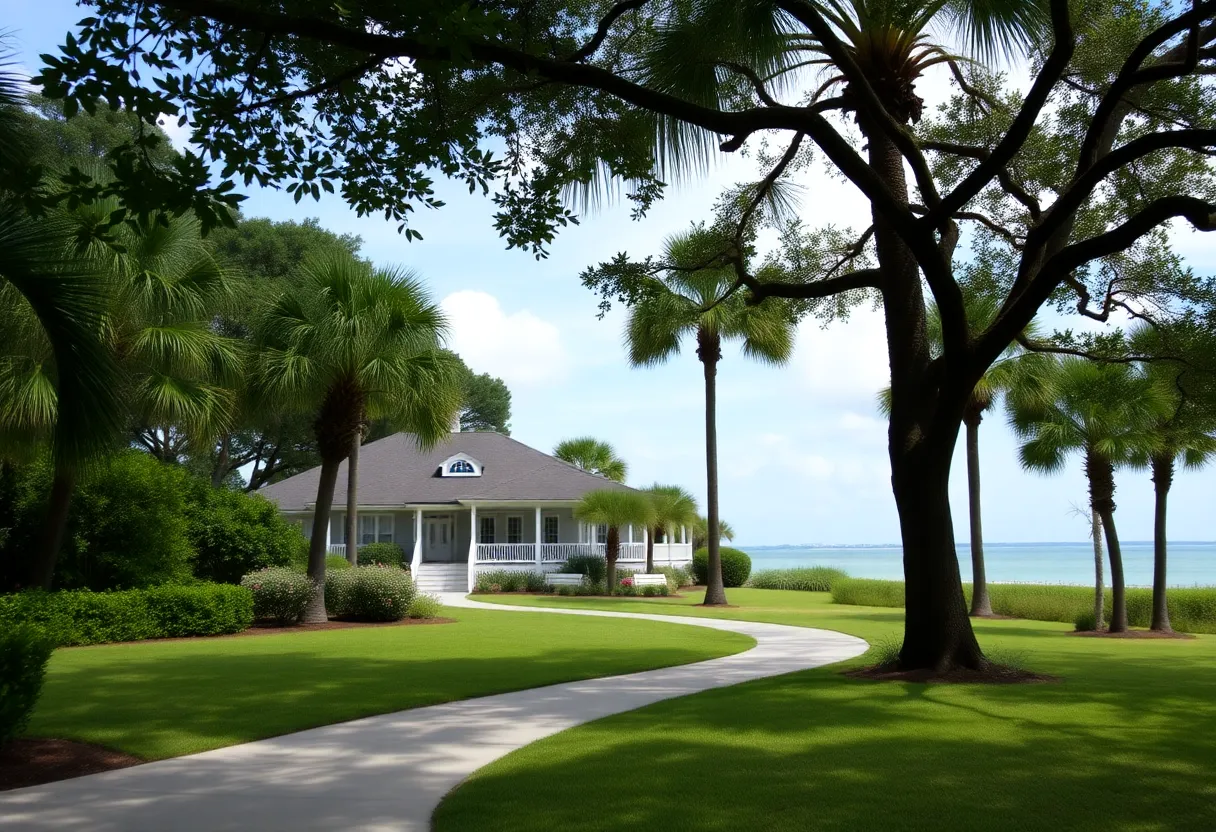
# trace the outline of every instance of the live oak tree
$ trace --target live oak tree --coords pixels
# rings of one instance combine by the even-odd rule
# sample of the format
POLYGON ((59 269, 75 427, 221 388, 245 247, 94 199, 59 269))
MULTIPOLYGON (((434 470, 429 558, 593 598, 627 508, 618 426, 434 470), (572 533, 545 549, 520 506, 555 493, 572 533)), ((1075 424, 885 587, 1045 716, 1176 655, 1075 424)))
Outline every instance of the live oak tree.
POLYGON ((508 243, 542 255, 558 229, 575 218, 561 197, 566 187, 601 190, 620 180, 640 213, 662 195, 666 180, 696 168, 715 152, 735 152, 762 136, 782 137, 789 147, 770 175, 809 146, 869 201, 872 224, 854 250, 871 252, 874 266, 806 271, 794 282, 750 274, 736 257, 737 284, 754 300, 771 295, 825 301, 866 290, 879 296, 885 315, 892 388, 889 452, 904 553, 907 617, 899 667, 943 670, 987 665, 966 613, 956 559, 946 479, 962 417, 975 383, 1046 303, 1075 303, 1080 313, 1102 317, 1128 298, 1110 284, 1112 273, 1152 260, 1154 235, 1176 218, 1203 232, 1213 228, 1213 187, 1207 155, 1216 144, 1209 76, 1215 59, 1216 3, 1076 0, 1012 2, 765 0, 570 2, 540 9, 530 3, 469 4, 452 0, 421 4, 361 0, 325 5, 289 0, 273 7, 239 0, 94 0, 90 16, 39 76, 47 94, 83 104, 101 95, 151 121, 166 113, 191 124, 204 159, 188 155, 166 175, 144 166, 137 145, 110 155, 118 176, 101 190, 124 198, 132 211, 189 207, 218 224, 238 182, 285 186, 299 198, 336 189, 360 213, 383 212, 414 237, 409 215, 419 205, 435 207, 433 171, 494 195, 497 227, 508 243), (981 333, 972 331, 963 305, 955 261, 963 225, 975 247, 997 252, 992 284, 1001 311, 981 333), (959 92, 950 112, 931 130, 916 125, 924 113, 915 82, 935 64, 954 74, 959 92), (1008 53, 1026 61, 1030 81, 1018 90, 944 47, 979 57, 1008 53), (932 357, 925 333, 925 285, 943 314, 943 353, 932 357), (815 71, 822 66, 831 83, 816 88, 815 71), (214 185, 205 159, 220 163, 214 185))

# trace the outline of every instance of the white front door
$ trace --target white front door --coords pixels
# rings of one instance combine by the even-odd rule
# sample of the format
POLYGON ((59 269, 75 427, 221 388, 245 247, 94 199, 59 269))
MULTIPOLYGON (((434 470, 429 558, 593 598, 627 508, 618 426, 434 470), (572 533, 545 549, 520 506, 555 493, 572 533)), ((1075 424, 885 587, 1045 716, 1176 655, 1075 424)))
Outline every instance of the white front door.
POLYGON ((453 519, 451 515, 423 516, 423 561, 435 561, 452 562, 455 545, 453 519))

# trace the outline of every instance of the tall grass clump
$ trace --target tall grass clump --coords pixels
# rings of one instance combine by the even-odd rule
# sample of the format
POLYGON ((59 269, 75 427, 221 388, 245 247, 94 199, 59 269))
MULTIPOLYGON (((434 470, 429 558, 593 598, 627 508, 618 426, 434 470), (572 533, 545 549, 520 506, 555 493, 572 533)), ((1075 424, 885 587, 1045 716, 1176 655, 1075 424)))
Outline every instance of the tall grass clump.
POLYGON ((755 574, 746 582, 745 586, 752 588, 820 592, 831 592, 835 583, 840 580, 849 578, 845 572, 829 567, 813 566, 801 568, 763 570, 755 574))
POLYGON ((885 607, 904 607, 904 582, 883 580, 847 578, 834 581, 831 591, 833 602, 837 604, 885 607))

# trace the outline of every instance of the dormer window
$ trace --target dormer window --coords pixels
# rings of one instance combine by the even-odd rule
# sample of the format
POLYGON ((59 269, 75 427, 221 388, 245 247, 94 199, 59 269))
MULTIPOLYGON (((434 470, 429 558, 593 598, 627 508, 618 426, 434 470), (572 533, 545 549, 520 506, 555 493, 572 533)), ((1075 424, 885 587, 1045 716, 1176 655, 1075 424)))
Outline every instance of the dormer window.
POLYGON ((442 477, 480 477, 483 472, 483 466, 479 461, 466 454, 460 453, 446 459, 439 467, 438 474, 442 477))

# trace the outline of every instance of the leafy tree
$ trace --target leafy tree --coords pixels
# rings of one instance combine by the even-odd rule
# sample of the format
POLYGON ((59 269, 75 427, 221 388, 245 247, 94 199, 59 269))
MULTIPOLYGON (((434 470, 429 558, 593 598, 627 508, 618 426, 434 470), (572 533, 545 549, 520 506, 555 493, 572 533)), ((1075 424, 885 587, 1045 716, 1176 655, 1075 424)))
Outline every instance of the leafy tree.
POLYGON ((655 523, 655 508, 650 496, 637 491, 620 489, 604 489, 587 492, 574 509, 575 517, 590 524, 607 526, 607 538, 605 546, 605 555, 607 567, 606 584, 608 594, 614 594, 616 586, 616 564, 619 556, 620 527, 632 525, 650 528, 655 523))
MULTIPOLYGON (((1029 354, 1021 344, 1013 342, 987 370, 974 387, 966 405, 962 420, 965 429, 970 531, 970 552, 972 564, 972 597, 970 615, 975 616, 993 616, 987 584, 983 546, 981 489, 979 447, 979 429, 985 413, 991 409, 1000 395, 1028 377, 1032 378, 1045 357, 1040 354, 1029 354)), ((990 296, 970 291, 964 293, 968 321, 976 334, 987 328, 999 313, 995 300, 990 296)), ((937 306, 930 303, 926 324, 931 349, 935 357, 941 356, 943 348, 942 319, 937 306)), ((891 388, 887 387, 879 395, 880 410, 889 417, 891 410, 891 388)), ((1023 333, 1023 340, 1037 337, 1037 329, 1032 322, 1023 333)))
POLYGON ((578 437, 561 441, 552 452, 554 456, 588 472, 618 482, 624 482, 627 474, 627 465, 616 453, 610 444, 591 437, 578 437))
POLYGON ((30 161, 60 174, 66 174, 72 166, 80 166, 82 162, 95 163, 113 149, 142 140, 146 142, 146 162, 158 167, 169 168, 180 157, 160 125, 146 123, 131 111, 111 108, 105 101, 95 101, 92 113, 78 113, 70 119, 65 116, 62 102, 51 100, 39 95, 29 97, 27 111, 28 131, 32 139, 30 161))
POLYGON ((504 381, 487 373, 475 374, 470 371, 466 376, 463 385, 463 404, 460 415, 461 431, 494 431, 510 436, 511 393, 504 381))
MULTIPOLYGON (((421 445, 431 445, 447 434, 459 400, 457 368, 438 349, 447 323, 415 278, 403 272, 375 271, 351 256, 322 258, 305 266, 301 281, 273 302, 258 325, 255 381, 265 400, 282 409, 315 414, 314 431, 321 464, 307 572, 317 583, 317 592, 306 615, 306 621, 324 621, 325 541, 339 464, 356 451, 369 419, 385 418, 413 433, 421 445)), ((357 502, 357 493, 350 482, 348 501, 357 502)))
POLYGON ((673 528, 680 526, 691 526, 699 520, 695 498, 682 487, 674 485, 662 485, 657 483, 643 491, 650 497, 654 511, 654 520, 649 529, 646 552, 646 569, 648 573, 653 571, 653 553, 655 540, 660 533, 671 534, 673 528))
MULTIPOLYGON (((718 494, 718 467, 716 401, 716 376, 724 342, 739 341, 744 355, 776 366, 785 363, 792 353, 794 340, 793 318, 788 304, 774 298, 752 306, 740 294, 734 293, 735 273, 727 264, 703 265, 716 253, 719 240, 702 228, 668 239, 662 261, 655 269, 661 276, 642 288, 638 300, 630 310, 625 332, 630 362, 634 367, 659 365, 679 353, 684 337, 694 338, 704 377, 708 540, 708 578, 705 605, 723 605, 727 603, 721 572, 718 494)), ((595 282, 594 275, 585 275, 584 282, 595 282)))
POLYGON ((1152 430, 1163 407, 1159 389, 1134 373, 1128 364, 1099 363, 1071 356, 1049 366, 1032 392, 1028 387, 1009 396, 1011 426, 1023 441, 1019 454, 1024 468, 1049 473, 1060 471, 1070 453, 1081 453, 1089 487, 1091 506, 1101 518, 1110 559, 1113 597, 1110 632, 1125 632, 1128 626, 1121 550, 1114 520, 1115 466, 1129 461, 1135 453, 1150 450, 1153 444, 1152 430))
MULTIPOLYGON (((109 154, 119 176, 101 191, 122 195, 131 211, 190 207, 211 223, 239 180, 284 185, 299 198, 338 188, 359 213, 382 212, 406 224, 416 206, 439 207, 430 180, 433 170, 494 194, 497 226, 508 243, 542 254, 558 229, 576 219, 562 193, 604 194, 623 181, 639 215, 663 195, 667 180, 698 170, 718 151, 736 152, 760 135, 783 134, 790 143, 761 181, 750 192, 763 199, 785 172, 807 162, 806 144, 869 200, 873 227, 842 245, 843 230, 783 226, 783 255, 772 272, 748 273, 740 245, 722 250, 749 297, 797 297, 814 313, 832 317, 862 298, 878 296, 885 313, 893 395, 889 451, 905 556, 905 633, 898 666, 939 671, 987 666, 968 618, 958 571, 947 486, 951 459, 971 388, 1045 304, 1057 302, 1099 319, 1129 300, 1155 304, 1190 292, 1186 277, 1166 268, 1161 228, 1175 218, 1206 232, 1213 224, 1213 101, 1204 84, 1216 61, 1216 8, 1131 0, 1071 9, 1067 0, 983 3, 774 0, 565 4, 541 14, 530 4, 405 4, 358 2, 324 6, 292 0, 266 10, 219 0, 93 0, 94 12, 39 76, 47 94, 81 105, 100 96, 123 103, 150 123, 164 113, 188 119, 205 158, 223 162, 218 184, 211 185, 207 163, 188 155, 166 176, 143 162, 135 146, 109 154), (962 223, 986 263, 1001 312, 983 334, 971 335, 954 261, 962 223), (948 67, 960 92, 941 116, 927 121, 915 86, 927 67, 948 67), (984 58, 1004 52, 1028 60, 1030 82, 1021 90, 950 50, 984 58), (925 285, 943 313, 944 353, 934 361, 925 336, 925 285), (829 83, 802 94, 821 67, 829 83), (501 160, 485 149, 490 140, 509 149, 501 160)), ((92 183, 73 184, 86 197, 92 183)))

